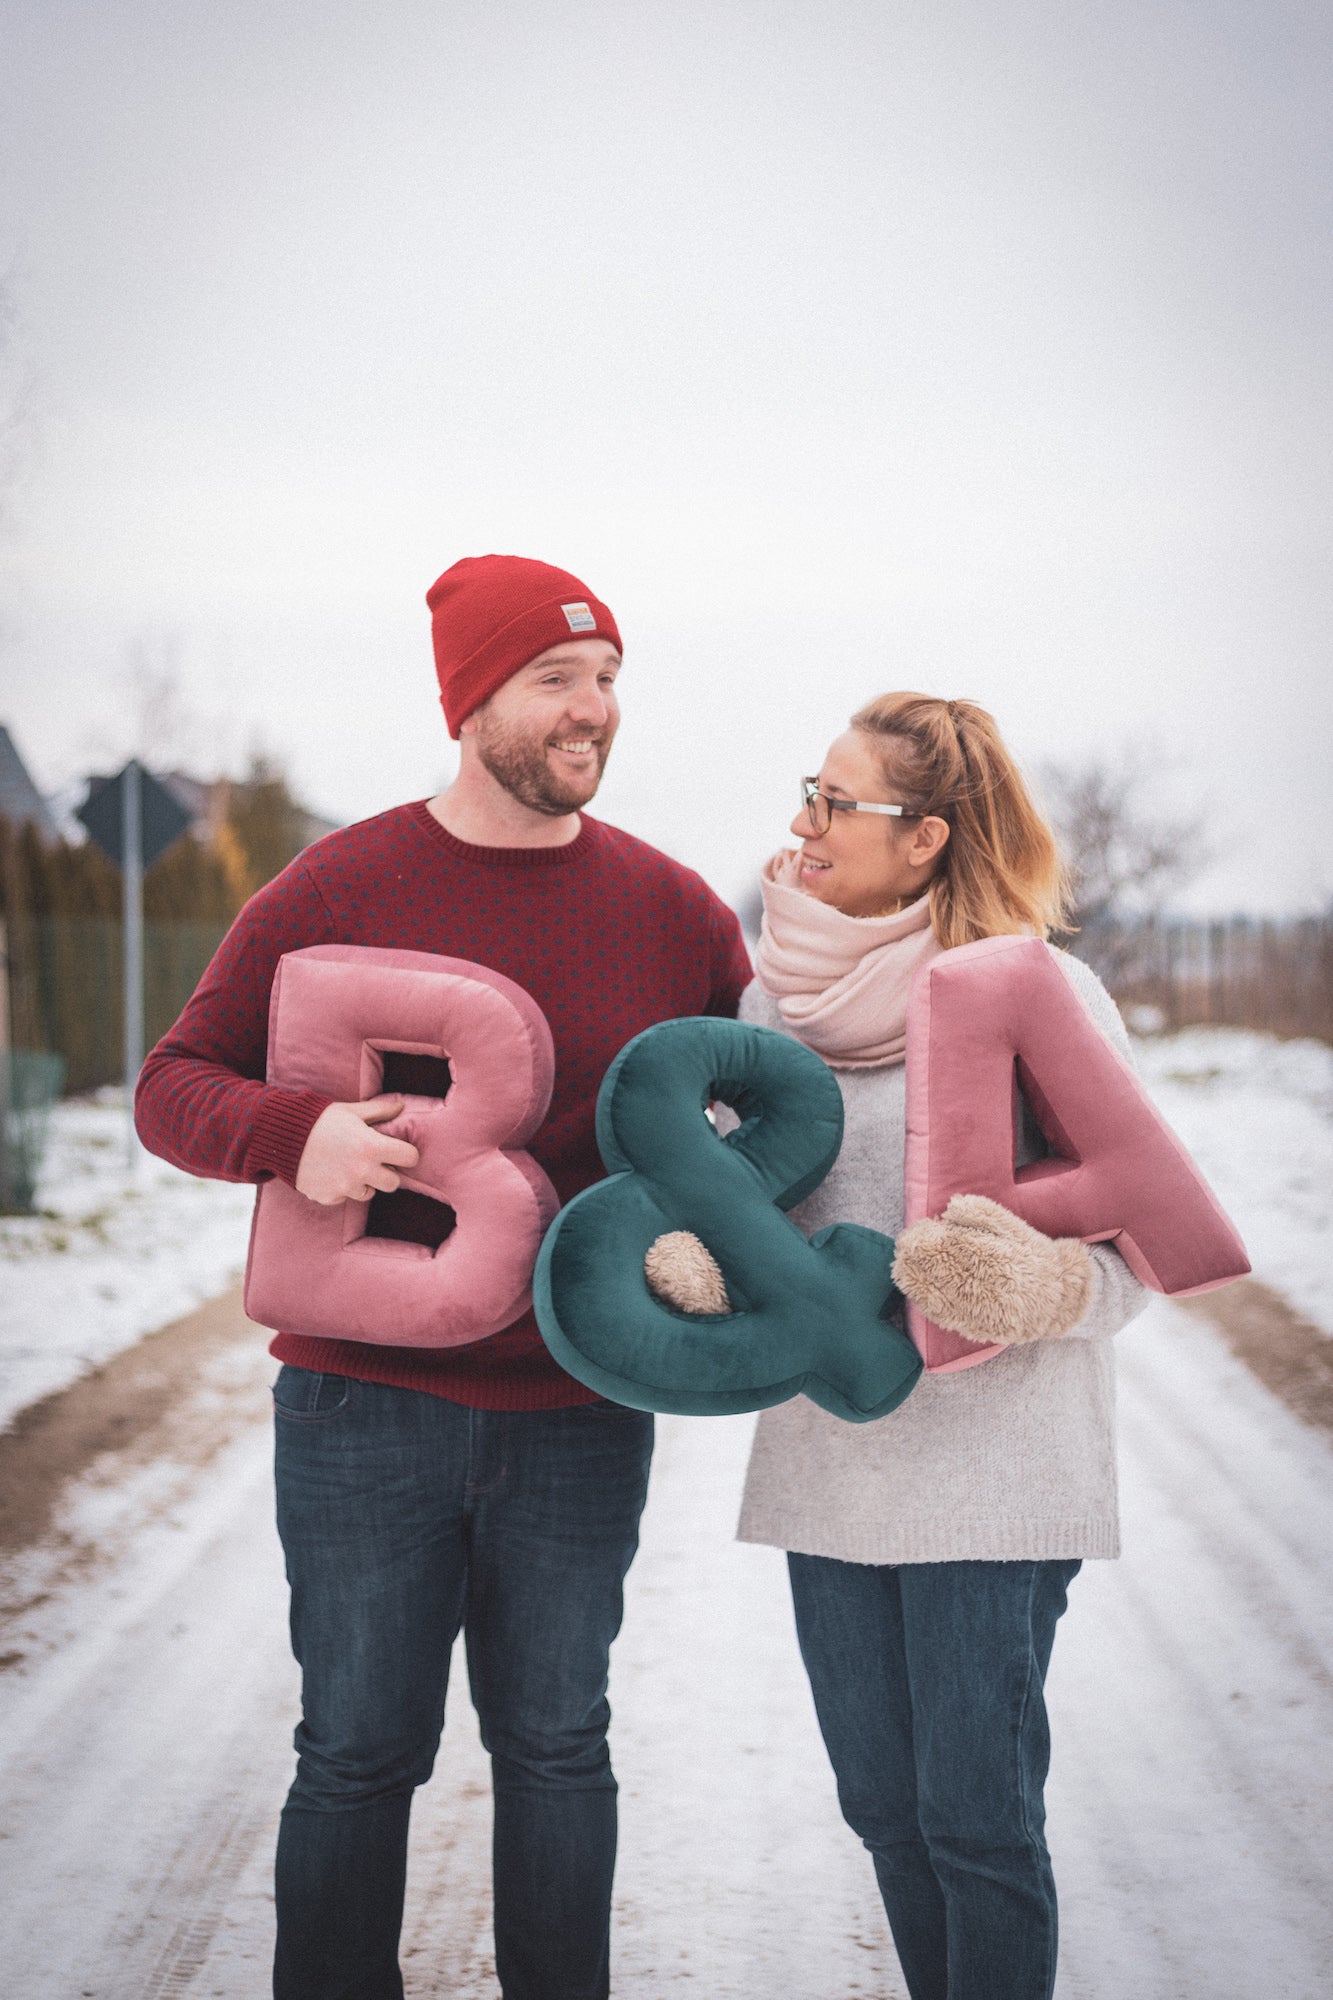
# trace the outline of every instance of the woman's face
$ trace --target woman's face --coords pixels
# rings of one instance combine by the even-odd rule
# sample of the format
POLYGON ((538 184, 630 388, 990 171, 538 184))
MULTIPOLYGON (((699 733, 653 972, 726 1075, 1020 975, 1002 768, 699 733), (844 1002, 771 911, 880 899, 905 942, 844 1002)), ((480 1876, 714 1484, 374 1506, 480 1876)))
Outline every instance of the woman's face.
MULTIPOLYGON (((900 820, 886 815, 834 811, 828 831, 818 837, 811 832, 804 808, 792 822, 791 831, 801 838, 800 884, 806 892, 852 917, 882 915, 919 897, 936 870, 949 832, 946 822, 938 818, 900 820)), ((880 803, 906 803, 887 786, 872 740, 866 732, 849 727, 830 747, 819 772, 820 789, 830 797, 880 803)))

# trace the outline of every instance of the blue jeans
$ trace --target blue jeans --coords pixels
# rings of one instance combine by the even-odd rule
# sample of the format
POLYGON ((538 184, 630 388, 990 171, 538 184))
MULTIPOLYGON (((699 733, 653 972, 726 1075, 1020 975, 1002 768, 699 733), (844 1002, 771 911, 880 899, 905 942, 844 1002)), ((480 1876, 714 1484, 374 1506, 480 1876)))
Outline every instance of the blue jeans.
POLYGON ((531 1413, 473 1410, 422 1392, 283 1367, 275 1385, 278 1524, 290 1579, 292 1646, 303 1671, 303 1718, 296 1732, 298 1768, 282 1817, 277 1860, 276 2000, 402 2000, 398 1961, 411 1791, 430 1777, 442 1727, 451 1645, 463 1627, 472 1695, 492 1767, 495 1808, 493 1858, 497 1971, 505 2000, 604 2000, 608 1990, 609 1914, 616 1841, 616 1788, 606 1744, 608 1653, 622 1617, 622 1582, 635 1552, 652 1446, 652 1417, 604 1403, 531 1413))
POLYGON ((1050 2000, 1058 1952, 1056 1895, 1044 1832, 1043 1788, 1050 1756, 1043 1688, 1056 1626, 1078 1561, 962 1561, 876 1567, 792 1553, 789 1564, 799 1640, 845 1818, 869 1849, 911 2000, 1050 2000))

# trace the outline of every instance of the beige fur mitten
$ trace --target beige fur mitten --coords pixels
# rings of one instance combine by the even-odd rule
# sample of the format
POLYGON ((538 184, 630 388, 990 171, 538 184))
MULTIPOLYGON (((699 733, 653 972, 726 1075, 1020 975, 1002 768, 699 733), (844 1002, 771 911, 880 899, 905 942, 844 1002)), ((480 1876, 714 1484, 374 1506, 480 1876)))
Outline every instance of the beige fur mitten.
POLYGON ((720 1268, 703 1242, 690 1231, 671 1231, 655 1239, 645 1257, 645 1275, 650 1288, 656 1296, 679 1311, 703 1315, 725 1315, 733 1310, 720 1268))
POLYGON ((994 1201, 980 1195, 954 1195, 939 1220, 923 1219, 907 1227, 897 1239, 893 1276, 900 1290, 936 1325, 976 1341, 1018 1343, 1063 1335, 1082 1318, 1091 1300, 1094 1267, 1087 1246, 1076 1238, 1050 1239, 994 1201))

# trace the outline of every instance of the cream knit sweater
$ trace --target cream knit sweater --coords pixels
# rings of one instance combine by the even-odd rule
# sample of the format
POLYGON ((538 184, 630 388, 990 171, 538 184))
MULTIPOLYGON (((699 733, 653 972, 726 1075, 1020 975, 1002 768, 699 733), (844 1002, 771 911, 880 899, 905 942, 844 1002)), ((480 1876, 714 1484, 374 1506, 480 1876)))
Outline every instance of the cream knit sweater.
MULTIPOLYGON (((1089 1311, 1069 1334, 1012 1349, 983 1364, 955 1373, 922 1377, 903 1405, 866 1425, 841 1421, 802 1396, 760 1414, 748 1471, 738 1538, 860 1563, 889 1564, 948 1560, 1113 1557, 1119 1553, 1114 1444, 1113 1334, 1144 1308, 1148 1295, 1113 1248, 1093 1246, 1094 1286, 1089 1311)), ((845 1102, 845 1134, 839 1157, 823 1184, 790 1214, 807 1235, 834 1222, 857 1222, 896 1237, 903 1225, 905 1067, 899 1063, 871 1069, 835 1071, 845 1102)), ((1128 1039, 1114 1004, 1090 969, 1065 953, 1055 955, 1097 1026, 1127 1055, 1128 1039)), ((788 1033, 775 1003, 755 982, 741 999, 740 1018, 788 1033)))

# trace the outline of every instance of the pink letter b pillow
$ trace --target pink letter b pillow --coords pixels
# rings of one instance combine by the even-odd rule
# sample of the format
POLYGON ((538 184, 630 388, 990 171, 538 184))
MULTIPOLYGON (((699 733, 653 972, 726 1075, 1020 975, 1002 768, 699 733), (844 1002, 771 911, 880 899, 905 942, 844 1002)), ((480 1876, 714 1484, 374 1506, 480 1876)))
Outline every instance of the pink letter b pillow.
MULTIPOLYGON (((1048 947, 1036 938, 998 937, 949 950, 920 969, 909 999, 906 1038, 906 1223, 939 1215, 955 1192, 987 1195, 1048 1236, 1112 1242, 1144 1285, 1176 1297, 1217 1288, 1250 1269, 1241 1239, 1177 1137, 1161 1117, 1133 1072, 1089 1017, 1048 947), (1025 1167, 1015 1165, 1020 1089, 1043 1132, 1051 1156, 1025 1167)), ((930 1372, 971 1366, 1003 1351, 936 1327, 909 1305, 908 1327, 930 1372)))
POLYGON ((539 1127, 549 1104, 555 1069, 548 1023, 531 996, 503 975, 465 961, 411 951, 328 944, 286 954, 279 963, 270 1004, 268 1080, 319 1091, 339 1101, 362 1101, 389 1089, 405 1094, 405 1111, 381 1129, 418 1147, 420 1162, 398 1193, 332 1207, 318 1206, 276 1179, 263 1185, 255 1204, 244 1303, 252 1319, 282 1330, 389 1345, 444 1347, 474 1342, 502 1329, 526 1312, 538 1248, 560 1204, 549 1179, 523 1148, 539 1127), (431 1241, 406 1239, 410 1228, 431 1241))

